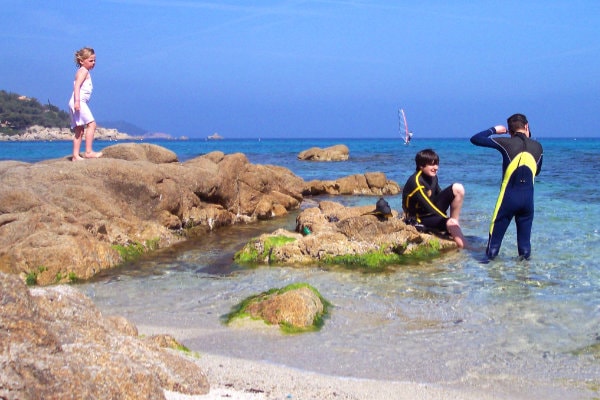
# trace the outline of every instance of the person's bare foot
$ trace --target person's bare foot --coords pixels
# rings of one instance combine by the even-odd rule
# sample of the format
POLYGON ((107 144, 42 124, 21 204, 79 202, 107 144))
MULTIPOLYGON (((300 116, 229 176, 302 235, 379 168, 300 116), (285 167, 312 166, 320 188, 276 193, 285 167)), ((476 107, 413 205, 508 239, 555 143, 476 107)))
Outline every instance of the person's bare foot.
POLYGON ((85 156, 85 158, 98 158, 102 157, 103 153, 101 152, 93 152, 87 153, 86 151, 85 156))
POLYGON ((76 156, 72 156, 72 159, 70 160, 75 161, 79 161, 84 160, 84 158, 78 155, 76 156))

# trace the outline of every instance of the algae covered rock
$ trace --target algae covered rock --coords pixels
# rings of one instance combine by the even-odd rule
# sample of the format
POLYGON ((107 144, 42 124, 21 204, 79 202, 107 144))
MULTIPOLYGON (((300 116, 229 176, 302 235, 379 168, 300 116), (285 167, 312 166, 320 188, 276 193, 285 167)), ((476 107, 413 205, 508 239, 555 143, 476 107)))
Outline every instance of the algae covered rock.
POLYGON ((336 202, 322 201, 319 206, 306 209, 296 218, 296 233, 280 229, 270 234, 264 234, 250 241, 234 256, 237 263, 273 264, 277 265, 290 264, 321 264, 342 265, 354 268, 363 268, 371 270, 379 270, 395 264, 404 264, 438 256, 444 251, 457 249, 455 242, 446 236, 438 236, 418 232, 415 227, 405 224, 394 209, 388 219, 374 213, 374 206, 346 207, 336 202))
POLYGON ((305 283, 296 283, 280 289, 273 289, 248 298, 235 307, 231 313, 226 316, 226 322, 230 323, 236 320, 248 318, 255 320, 262 320, 269 325, 279 325, 283 332, 294 333, 317 330, 323 325, 323 318, 327 313, 328 303, 315 288, 305 283))

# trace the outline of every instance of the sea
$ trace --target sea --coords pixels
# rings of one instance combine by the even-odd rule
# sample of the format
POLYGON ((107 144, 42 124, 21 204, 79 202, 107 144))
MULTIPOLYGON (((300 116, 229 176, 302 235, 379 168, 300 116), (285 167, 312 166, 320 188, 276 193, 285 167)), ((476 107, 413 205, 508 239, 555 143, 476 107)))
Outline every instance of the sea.
MULTIPOLYGON (((414 382, 452 387, 487 387, 505 394, 523 387, 531 389, 533 398, 580 398, 581 390, 600 396, 600 192, 594 181, 600 169, 600 138, 538 138, 544 148, 543 168, 535 183, 535 217, 532 234, 532 259, 523 262, 517 258, 515 222, 508 229, 498 258, 486 264, 484 255, 491 215, 498 195, 501 177, 501 155, 495 150, 473 146, 467 138, 422 139, 417 137, 408 146, 398 139, 293 139, 158 140, 146 141, 173 150, 181 162, 217 150, 227 154, 243 152, 251 163, 281 165, 306 180, 319 179, 327 180, 378 170, 402 185, 414 170, 414 155, 420 149, 433 148, 440 156, 439 180, 442 188, 456 181, 465 185, 466 195, 460 222, 471 248, 447 253, 438 258, 409 265, 393 266, 385 272, 373 273, 319 265, 301 266, 296 265, 251 267, 236 265, 232 257, 249 239, 278 228, 293 230, 298 210, 274 220, 223 228, 176 246, 147 255, 134 262, 106 272, 91 281, 75 284, 107 315, 123 315, 143 330, 171 333, 193 352, 215 354, 261 361, 334 376, 414 382), (323 327, 318 332, 290 335, 265 326, 240 327, 224 325, 223 316, 246 297, 297 282, 307 282, 316 288, 333 305, 323 327), (311 147, 326 147, 337 144, 347 144, 351 156, 346 162, 310 162, 297 160, 298 153, 311 147)), ((68 156, 72 148, 70 142, 0 142, 0 160, 38 161, 68 156)), ((325 196, 306 199, 300 208, 313 207, 321 200, 337 201, 349 206, 375 204, 377 196, 325 196)), ((401 196, 384 196, 394 210, 401 210, 401 196)), ((96 141, 96 151, 116 143, 96 141)))

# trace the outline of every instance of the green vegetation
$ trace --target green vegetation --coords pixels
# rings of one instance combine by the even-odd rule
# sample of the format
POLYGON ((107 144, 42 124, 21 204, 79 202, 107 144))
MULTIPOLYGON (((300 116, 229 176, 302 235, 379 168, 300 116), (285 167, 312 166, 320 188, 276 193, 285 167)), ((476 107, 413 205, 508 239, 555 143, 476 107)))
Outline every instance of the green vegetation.
POLYGON ((297 239, 284 235, 277 235, 279 236, 268 237, 264 242, 264 248, 260 254, 256 244, 260 243, 259 239, 255 239, 251 241, 242 249, 235 254, 234 258, 236 262, 247 264, 259 263, 267 258, 270 254, 273 248, 280 247, 287 243, 295 241, 297 239))
POLYGON ((324 319, 328 314, 331 303, 326 300, 318 291, 318 290, 307 283, 294 283, 282 288, 271 289, 265 292, 247 298, 237 305, 233 307, 231 312, 223 316, 224 323, 228 324, 232 322, 233 320, 241 318, 250 318, 255 319, 246 311, 250 304, 258 303, 268 298, 273 295, 279 295, 289 291, 306 287, 310 289, 320 300, 323 305, 323 312, 315 317, 312 325, 307 328, 296 327, 286 323, 280 323, 280 329, 285 333, 292 334, 319 330, 324 324, 324 319))
POLYGON ((56 274, 55 279, 55 283, 59 283, 64 280, 63 279, 67 278, 70 283, 75 283, 79 280, 75 272, 69 272, 66 276, 61 272, 60 271, 56 274))
POLYGON ((403 265, 429 259, 439 255, 441 246, 438 240, 432 239, 427 243, 420 246, 409 254, 404 254, 405 248, 398 248, 391 252, 385 250, 383 247, 376 251, 358 255, 349 255, 331 256, 327 257, 323 260, 326 264, 335 265, 340 265, 352 269, 364 269, 370 272, 377 272, 384 271, 388 266, 395 265, 403 265))
MULTIPOLYGON (((362 269, 369 272, 381 272, 394 265, 404 265, 430 259, 440 255, 441 243, 436 239, 432 239, 426 243, 422 243, 411 249, 410 253, 406 254, 407 245, 399 245, 390 249, 390 245, 383 245, 377 250, 363 254, 347 254, 335 256, 327 256, 320 260, 314 260, 314 262, 329 265, 336 265, 351 269, 362 269)), ((277 263, 278 259, 272 259, 271 254, 273 249, 284 245, 297 239, 284 235, 280 235, 263 238, 254 238, 235 254, 234 259, 238 264, 252 264, 277 263)))
POLYGON ((26 276, 25 281, 28 286, 32 286, 37 285, 37 281, 38 277, 39 274, 44 272, 48 269, 44 266, 40 266, 36 269, 38 270, 30 271, 26 276))
POLYGON ((159 248, 160 240, 159 238, 153 238, 155 239, 150 239, 146 241, 146 247, 148 251, 152 251, 157 249, 159 248))
POLYGON ((69 282, 74 283, 76 283, 79 279, 75 273, 73 272, 69 272, 68 275, 69 282))
POLYGON ((21 133, 28 127, 35 125, 39 125, 45 127, 51 127, 68 128, 70 125, 70 117, 68 113, 49 103, 43 106, 36 98, 29 98, 21 95, 0 90, 0 133, 11 135, 15 135, 21 133))
POLYGON ((199 353, 195 351, 191 351, 189 348, 184 345, 177 342, 176 346, 175 344, 174 350, 180 351, 188 356, 198 359, 200 358, 200 354, 199 353))
POLYGON ((134 261, 140 257, 140 256, 148 251, 156 250, 159 246, 159 238, 147 240, 145 244, 137 242, 131 243, 127 245, 113 245, 112 247, 117 251, 118 251, 124 263, 125 262, 134 261))
POLYGON ((572 354, 576 356, 587 355, 592 355, 595 359, 599 359, 600 357, 600 343, 595 343, 575 350, 571 352, 572 354))

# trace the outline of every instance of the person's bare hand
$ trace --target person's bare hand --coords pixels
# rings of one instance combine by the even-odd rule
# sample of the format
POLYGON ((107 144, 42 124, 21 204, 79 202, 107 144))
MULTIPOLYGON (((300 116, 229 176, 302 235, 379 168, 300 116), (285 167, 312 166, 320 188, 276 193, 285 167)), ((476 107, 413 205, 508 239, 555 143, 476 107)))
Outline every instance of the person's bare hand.
POLYGON ((498 125, 494 127, 494 128, 497 134, 502 134, 507 133, 507 128, 502 125, 498 125))

